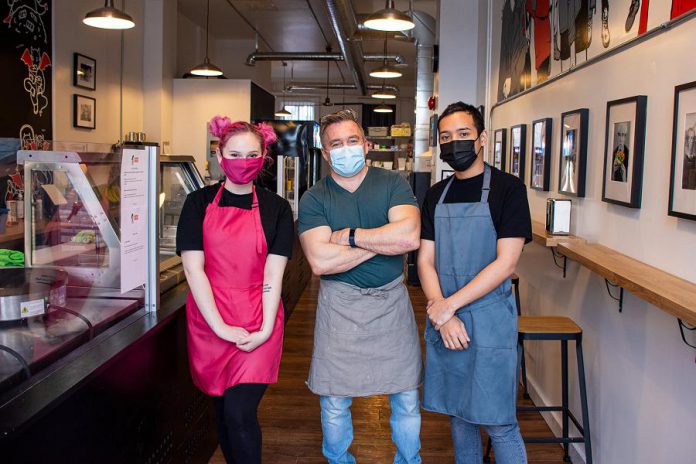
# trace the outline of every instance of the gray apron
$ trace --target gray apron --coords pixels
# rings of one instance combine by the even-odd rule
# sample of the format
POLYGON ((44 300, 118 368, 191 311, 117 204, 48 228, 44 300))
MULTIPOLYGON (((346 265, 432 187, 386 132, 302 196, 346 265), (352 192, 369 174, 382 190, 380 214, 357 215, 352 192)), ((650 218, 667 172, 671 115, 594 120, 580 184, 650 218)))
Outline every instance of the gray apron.
MULTIPOLYGON (((492 425, 504 425, 516 423, 517 314, 510 279, 506 279, 501 285, 480 299, 456 311, 455 316, 462 320, 471 339, 468 349, 459 351, 446 348, 438 331, 427 321, 425 330, 426 356, 423 407, 428 410, 458 417, 473 424, 492 425)), ((453 180, 449 181, 437 204, 435 211, 435 233, 436 267, 443 296, 448 297, 466 285, 497 257, 497 234, 491 217, 488 203, 491 169, 486 163, 484 170, 483 190, 480 203, 443 203, 453 180)))
POLYGON ((356 397, 399 393, 417 388, 422 381, 422 363, 419 336, 408 292, 401 276, 392 282, 378 288, 361 288, 338 281, 321 280, 314 336, 314 347, 307 385, 313 393, 325 396, 356 397))

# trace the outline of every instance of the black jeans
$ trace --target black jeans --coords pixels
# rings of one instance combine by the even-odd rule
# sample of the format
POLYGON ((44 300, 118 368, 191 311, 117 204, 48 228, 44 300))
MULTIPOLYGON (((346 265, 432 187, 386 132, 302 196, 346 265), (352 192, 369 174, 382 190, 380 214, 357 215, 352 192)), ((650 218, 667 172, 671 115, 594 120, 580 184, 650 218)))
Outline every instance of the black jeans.
POLYGON ((226 389, 224 395, 219 397, 214 397, 214 405, 220 447, 228 464, 261 464, 262 436, 257 417, 258 406, 268 386, 267 384, 240 384, 226 389))

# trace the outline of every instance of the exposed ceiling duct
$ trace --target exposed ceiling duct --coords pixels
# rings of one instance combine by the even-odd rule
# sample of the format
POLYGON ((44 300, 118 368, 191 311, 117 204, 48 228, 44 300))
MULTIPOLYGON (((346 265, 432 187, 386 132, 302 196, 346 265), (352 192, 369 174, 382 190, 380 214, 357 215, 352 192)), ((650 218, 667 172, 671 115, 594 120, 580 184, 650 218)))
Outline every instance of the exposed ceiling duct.
POLYGON ((362 95, 367 95, 368 90, 365 80, 366 73, 364 67, 362 47, 359 42, 355 41, 350 42, 346 39, 352 36, 357 29, 357 20, 352 6, 350 0, 326 0, 327 9, 333 32, 337 40, 348 69, 350 72, 356 88, 360 91, 362 95))
MULTIPOLYGON (((246 64, 253 67, 257 61, 344 61, 344 57, 342 53, 323 52, 254 52, 247 57, 246 64)), ((394 62, 398 64, 404 64, 405 60, 403 56, 399 54, 366 54, 363 58, 364 61, 374 61, 381 62, 385 60, 394 62)))
MULTIPOLYGON (((433 68, 436 21, 432 16, 420 11, 412 11, 412 17, 416 25, 412 32, 416 41, 417 51, 416 66, 417 70, 415 107, 416 117, 414 129, 414 153, 417 156, 429 150, 430 119, 431 113, 428 107, 428 100, 433 95, 434 77, 433 68)), ((426 169, 416 159, 416 170, 426 169)))
MULTIPOLYGON (((291 83, 284 89, 288 92, 314 90, 327 90, 327 84, 325 83, 291 83)), ((355 90, 356 88, 355 84, 345 83, 330 83, 328 86, 328 90, 355 90)), ((394 92, 398 94, 399 90, 397 86, 391 85, 366 85, 367 90, 380 90, 385 89, 394 92)))

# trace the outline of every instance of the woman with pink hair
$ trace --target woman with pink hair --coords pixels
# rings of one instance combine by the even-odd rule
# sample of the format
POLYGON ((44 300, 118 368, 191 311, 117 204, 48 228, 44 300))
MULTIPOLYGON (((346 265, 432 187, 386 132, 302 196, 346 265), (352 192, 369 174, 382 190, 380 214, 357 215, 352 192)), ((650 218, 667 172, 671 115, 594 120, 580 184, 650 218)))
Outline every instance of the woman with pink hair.
POLYGON ((209 124, 211 134, 219 138, 217 157, 226 178, 223 182, 189 193, 183 207, 177 230, 177 251, 181 256, 190 291, 187 300, 187 332, 190 369, 194 384, 206 394, 213 396, 220 445, 227 462, 238 464, 255 464, 261 462, 261 432, 257 418, 257 408, 268 385, 277 381, 283 341, 284 313, 281 298, 281 287, 285 266, 292 253, 294 233, 293 216, 288 202, 271 191, 254 185, 254 180, 264 167, 268 146, 277 139, 272 128, 264 124, 254 125, 244 122, 231 122, 229 118, 216 116, 209 124))

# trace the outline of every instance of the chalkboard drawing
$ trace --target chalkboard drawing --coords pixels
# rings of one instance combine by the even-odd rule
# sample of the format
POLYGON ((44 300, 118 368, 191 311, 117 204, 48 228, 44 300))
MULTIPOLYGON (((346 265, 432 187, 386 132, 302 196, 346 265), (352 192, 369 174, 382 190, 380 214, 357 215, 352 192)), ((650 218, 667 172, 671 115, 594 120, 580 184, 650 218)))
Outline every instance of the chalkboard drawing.
POLYGON ((672 0, 671 16, 671 20, 682 15, 695 8, 696 8, 696 0, 672 0))
POLYGON ((35 134, 34 128, 30 124, 25 124, 20 128, 19 137, 21 150, 48 150, 50 146, 49 142, 45 140, 44 135, 40 134, 35 134))
POLYGON ((535 68, 537 72, 536 79, 536 84, 540 83, 548 79, 550 72, 551 50, 551 31, 550 8, 550 0, 526 0, 526 10, 528 17, 528 22, 532 25, 534 38, 533 44, 535 63, 535 68))
POLYGON ((33 108, 33 114, 41 116, 44 110, 48 105, 48 99, 45 95, 46 85, 44 70, 51 65, 51 61, 49 57, 45 52, 41 53, 39 49, 32 48, 30 49, 25 49, 21 57, 21 61, 28 67, 28 76, 24 80, 24 88, 30 96, 33 108))
POLYGON ((577 54, 585 52, 586 56, 592 40, 592 18, 596 9, 596 0, 554 0, 553 17, 553 36, 554 60, 561 61, 573 58, 571 65, 577 63, 577 54), (570 52, 574 45, 574 53, 570 52))
POLYGON ((7 24, 12 30, 21 35, 30 38, 33 43, 39 42, 48 43, 48 38, 42 17, 48 12, 48 2, 37 0, 7 0, 10 10, 7 16, 3 19, 3 23, 7 24))
POLYGON ((503 7, 502 16, 502 28, 498 91, 499 101, 507 98, 531 87, 531 63, 529 38, 527 21, 526 0, 506 0, 503 7))

